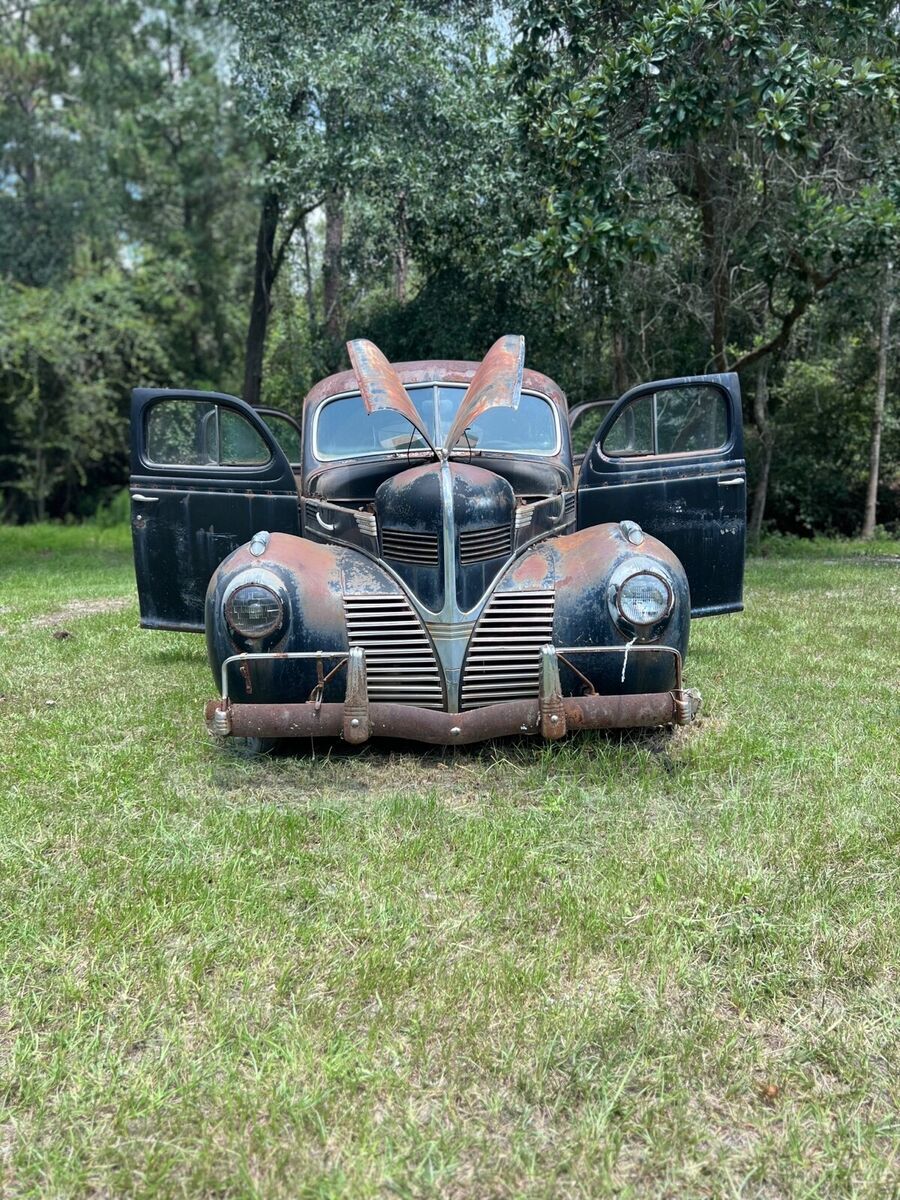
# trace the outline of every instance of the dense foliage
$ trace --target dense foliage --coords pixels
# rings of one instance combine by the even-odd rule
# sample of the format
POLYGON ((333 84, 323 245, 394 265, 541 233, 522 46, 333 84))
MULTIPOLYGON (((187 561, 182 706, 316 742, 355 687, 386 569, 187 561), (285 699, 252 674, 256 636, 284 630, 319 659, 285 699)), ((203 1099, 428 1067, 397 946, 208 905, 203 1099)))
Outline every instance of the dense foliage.
POLYGON ((557 378, 573 402, 613 395, 641 379, 732 368, 741 372, 754 488, 753 528, 853 533, 900 521, 900 424, 891 326, 900 207, 898 23, 893 3, 695 0, 600 5, 584 0, 365 0, 4 0, 0 24, 0 513, 6 520, 88 516, 124 483, 127 472, 127 395, 136 383, 212 387, 296 411, 313 380, 343 363, 346 336, 370 335, 392 357, 480 357, 500 332, 524 332, 530 362, 557 378))

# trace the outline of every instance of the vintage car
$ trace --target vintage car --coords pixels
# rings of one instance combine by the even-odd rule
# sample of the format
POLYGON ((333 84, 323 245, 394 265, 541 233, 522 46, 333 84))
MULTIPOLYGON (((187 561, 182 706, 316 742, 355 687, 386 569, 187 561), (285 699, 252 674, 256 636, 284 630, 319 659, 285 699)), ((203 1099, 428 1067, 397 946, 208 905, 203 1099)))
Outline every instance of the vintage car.
POLYGON ((524 367, 524 339, 505 335, 479 363, 440 360, 390 364, 371 342, 349 343, 351 369, 318 382, 303 402, 302 428, 285 412, 254 409, 231 395, 141 388, 133 392, 131 499, 141 623, 146 628, 204 632, 218 693, 206 707, 210 732, 258 751, 283 738, 340 737, 357 744, 377 735, 452 745, 519 733, 558 738, 572 730, 688 723, 697 711, 700 696, 685 688, 682 674, 691 618, 742 609, 746 487, 739 387, 735 374, 685 377, 640 385, 610 405, 579 466, 573 456, 565 395, 548 377, 524 367))

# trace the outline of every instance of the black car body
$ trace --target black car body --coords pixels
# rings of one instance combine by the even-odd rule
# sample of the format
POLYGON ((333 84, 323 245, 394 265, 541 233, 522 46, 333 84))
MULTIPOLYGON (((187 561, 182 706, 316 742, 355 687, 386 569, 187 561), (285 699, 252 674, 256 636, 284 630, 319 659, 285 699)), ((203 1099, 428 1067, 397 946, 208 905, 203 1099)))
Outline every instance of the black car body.
POLYGON ((742 606, 746 486, 738 380, 733 374, 689 377, 640 385, 609 406, 579 466, 573 458, 565 395, 549 378, 525 368, 522 338, 500 338, 481 364, 445 360, 390 364, 370 342, 350 343, 352 370, 328 377, 304 400, 302 430, 287 414, 251 408, 234 397, 211 393, 141 389, 133 392, 131 481, 135 561, 144 627, 204 632, 219 695, 206 706, 209 729, 219 736, 262 739, 340 735, 352 743, 383 734, 453 745, 516 732, 555 738, 572 729, 686 723, 700 702, 681 680, 691 617, 738 611, 742 606))

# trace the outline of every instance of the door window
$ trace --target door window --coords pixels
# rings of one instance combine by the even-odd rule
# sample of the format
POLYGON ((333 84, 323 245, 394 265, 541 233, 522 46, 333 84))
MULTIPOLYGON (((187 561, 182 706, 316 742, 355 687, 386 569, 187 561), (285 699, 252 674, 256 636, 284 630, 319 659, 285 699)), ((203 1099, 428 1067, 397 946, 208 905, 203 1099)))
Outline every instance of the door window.
POLYGON ((607 433, 602 446, 603 453, 610 457, 619 457, 697 453, 718 449, 726 443, 728 434, 728 415, 727 398, 719 388, 708 384, 698 384, 657 390, 639 397, 625 408, 607 433))
POLYGON ((171 466, 259 466, 267 463, 272 455, 259 433, 240 413, 208 401, 189 398, 167 398, 155 404, 149 409, 146 420, 146 449, 148 458, 153 464, 171 466))

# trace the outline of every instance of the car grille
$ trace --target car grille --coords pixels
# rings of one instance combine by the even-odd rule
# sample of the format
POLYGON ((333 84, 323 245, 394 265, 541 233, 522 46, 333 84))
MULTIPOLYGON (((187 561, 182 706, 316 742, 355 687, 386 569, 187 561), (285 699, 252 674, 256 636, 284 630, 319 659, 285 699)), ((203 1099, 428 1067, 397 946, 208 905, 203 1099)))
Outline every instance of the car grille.
POLYGON ((444 706, 442 677, 429 640, 418 618, 407 600, 400 594, 344 595, 344 607, 350 647, 362 646, 365 652, 368 698, 370 702, 385 702, 409 704, 440 709, 444 706))
POLYGON ((465 663, 460 706, 463 710, 518 699, 536 698, 539 693, 540 667, 540 649, 553 641, 554 590, 535 591, 507 591, 494 594, 477 624, 469 645, 465 663))
POLYGON ((564 517, 567 522, 574 516, 576 508, 576 494, 573 490, 565 495, 564 510, 564 517))
POLYGON ((438 534, 434 532, 411 531, 383 528, 382 533, 382 549, 384 557, 401 562, 424 565, 437 565, 439 560, 438 551, 438 534))
POLYGON ((509 555, 511 551, 511 529, 510 524, 498 527, 461 531, 459 535, 460 561, 464 565, 509 555))

